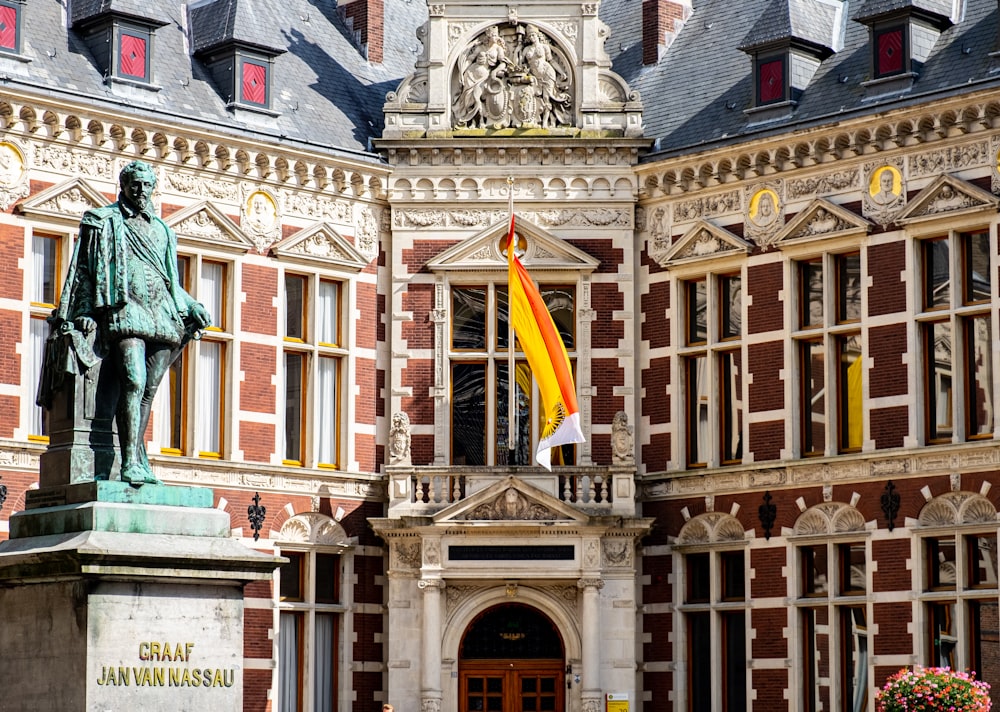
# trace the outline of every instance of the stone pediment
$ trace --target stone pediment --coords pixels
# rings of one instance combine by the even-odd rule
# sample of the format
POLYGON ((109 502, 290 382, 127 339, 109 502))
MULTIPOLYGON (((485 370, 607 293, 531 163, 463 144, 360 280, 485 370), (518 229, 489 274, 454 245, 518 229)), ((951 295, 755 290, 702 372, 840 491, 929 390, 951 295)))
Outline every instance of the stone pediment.
POLYGON ((338 267, 359 271, 368 266, 370 260, 328 223, 319 223, 302 230, 274 244, 271 248, 272 253, 280 258, 292 261, 338 267))
POLYGON ((456 504, 437 513, 434 517, 435 523, 452 523, 474 521, 507 521, 511 522, 540 521, 563 521, 573 523, 585 523, 589 521, 589 517, 575 508, 513 476, 508 476, 456 504))
POLYGON ((824 199, 820 198, 813 201, 784 227, 775 240, 779 248, 803 243, 869 233, 873 227, 871 222, 842 207, 824 199))
POLYGON ((908 224, 980 211, 984 207, 996 208, 1000 201, 997 197, 973 184, 949 175, 941 175, 914 198, 895 220, 900 224, 908 224))
POLYGON ((83 213, 88 210, 110 204, 108 198, 84 179, 74 178, 51 187, 17 205, 17 211, 25 215, 78 223, 83 213))
POLYGON ((254 247, 253 243, 233 221, 209 202, 203 201, 171 214, 165 221, 177 234, 179 244, 190 244, 239 253, 243 253, 254 247))
POLYGON ((700 219, 676 242, 659 257, 658 261, 661 266, 669 268, 675 266, 746 254, 750 251, 752 244, 729 231, 700 219))
MULTIPOLYGON (((599 266, 600 261, 525 219, 516 216, 517 255, 528 270, 537 269, 570 270, 592 272, 599 266)), ((506 220, 496 224, 441 253, 426 266, 432 271, 462 271, 507 270, 506 243, 509 225, 506 220)))

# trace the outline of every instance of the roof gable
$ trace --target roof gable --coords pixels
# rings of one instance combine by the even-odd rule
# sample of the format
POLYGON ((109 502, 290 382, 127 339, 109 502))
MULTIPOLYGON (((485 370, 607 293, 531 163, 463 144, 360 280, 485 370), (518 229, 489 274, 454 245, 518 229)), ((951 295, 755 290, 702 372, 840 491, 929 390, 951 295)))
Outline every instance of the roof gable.
POLYGON ((478 521, 509 521, 513 522, 536 521, 563 521, 573 523, 589 523, 589 517, 577 509, 514 476, 508 476, 433 516, 435 523, 450 523, 478 521))
POLYGON ((679 239, 656 260, 660 265, 669 268, 687 264, 709 262, 728 257, 748 254, 753 244, 728 231, 705 220, 699 220, 679 239))
POLYGON ((1000 202, 996 196, 966 181, 945 174, 940 176, 918 194, 896 218, 896 222, 900 224, 918 223, 978 211, 987 206, 996 208, 1000 202))
POLYGON ((178 242, 210 247, 240 253, 245 252, 255 246, 248 236, 229 218, 208 201, 204 201, 192 205, 169 216, 165 221, 178 235, 178 242))
MULTIPOLYGON (((523 248, 523 254, 519 254, 522 263, 529 269, 568 269, 590 272, 599 267, 600 261, 525 219, 517 217, 515 231, 518 237, 519 251, 523 248)), ((507 269, 507 259, 504 241, 508 232, 508 223, 504 221, 496 224, 444 251, 426 265, 432 271, 481 270, 494 270, 507 269)))
POLYGON ((775 240, 778 248, 813 242, 869 233, 873 226, 871 222, 842 207, 824 199, 820 198, 813 201, 784 227, 775 240))
POLYGON ((18 211, 23 214, 35 217, 43 217, 56 220, 77 223, 84 212, 91 209, 107 205, 109 201, 106 196, 84 179, 74 178, 51 187, 24 201, 17 206, 18 211))
POLYGON ((270 250, 277 257, 301 263, 308 263, 347 268, 358 272, 369 264, 370 260, 345 238, 330 224, 323 222, 301 230, 273 245, 270 250))

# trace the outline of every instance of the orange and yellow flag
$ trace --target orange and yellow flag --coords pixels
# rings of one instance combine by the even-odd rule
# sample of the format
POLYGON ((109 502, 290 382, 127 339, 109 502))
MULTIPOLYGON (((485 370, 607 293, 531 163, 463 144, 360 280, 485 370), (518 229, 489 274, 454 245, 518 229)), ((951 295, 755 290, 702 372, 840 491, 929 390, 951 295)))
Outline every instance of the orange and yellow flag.
POLYGON ((538 289, 515 253, 516 240, 514 215, 512 210, 507 239, 508 271, 508 288, 511 322, 519 343, 539 388, 545 419, 535 458, 538 463, 547 469, 551 469, 550 448, 572 443, 584 442, 571 366, 566 349, 547 307, 538 289))

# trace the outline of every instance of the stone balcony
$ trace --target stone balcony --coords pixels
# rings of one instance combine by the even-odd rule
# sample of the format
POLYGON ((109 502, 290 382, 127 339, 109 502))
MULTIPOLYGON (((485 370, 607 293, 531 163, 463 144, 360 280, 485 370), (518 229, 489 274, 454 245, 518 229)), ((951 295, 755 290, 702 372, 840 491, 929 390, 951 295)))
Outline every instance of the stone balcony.
POLYGON ((390 466, 387 470, 389 481, 389 502, 388 517, 431 516, 509 477, 515 477, 527 485, 593 516, 613 515, 634 518, 636 493, 634 467, 560 467, 552 472, 530 467, 434 467, 390 466))

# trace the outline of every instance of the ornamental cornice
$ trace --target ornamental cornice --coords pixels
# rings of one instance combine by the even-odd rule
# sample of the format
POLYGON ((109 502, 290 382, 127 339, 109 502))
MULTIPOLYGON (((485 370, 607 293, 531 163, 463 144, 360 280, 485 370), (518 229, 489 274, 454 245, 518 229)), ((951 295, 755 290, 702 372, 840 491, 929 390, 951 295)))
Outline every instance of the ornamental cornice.
POLYGON ((158 169, 165 170, 169 189, 201 198, 230 199, 234 181, 250 180, 354 200, 381 202, 385 197, 384 185, 389 168, 374 161, 352 160, 346 157, 334 157, 292 146, 274 150, 265 143, 237 135, 189 127, 180 127, 93 107, 43 101, 39 98, 5 91, 0 98, 0 124, 8 137, 18 138, 34 146, 34 167, 114 181, 122 164, 137 158, 155 164, 158 169))
POLYGON ((910 179, 973 167, 988 166, 995 162, 986 132, 1000 127, 1000 103, 995 92, 984 92, 885 113, 876 117, 869 115, 839 121, 834 125, 801 131, 790 125, 788 133, 775 138, 755 140, 745 137, 741 142, 689 156, 676 156, 638 166, 636 171, 640 181, 640 200, 697 193, 722 185, 758 179, 815 167, 829 169, 813 171, 807 178, 788 177, 787 199, 792 199, 860 188, 859 165, 877 154, 904 155, 910 179), (858 158, 857 164, 844 164, 858 158))
POLYGON ((764 490, 781 487, 817 486, 835 483, 866 482, 880 478, 898 479, 910 476, 923 477, 981 470, 993 470, 1000 466, 1000 444, 980 445, 965 444, 952 446, 937 446, 895 455, 842 456, 833 461, 819 461, 803 460, 791 463, 750 468, 721 468, 717 471, 681 476, 676 473, 668 473, 645 477, 639 485, 639 498, 645 501, 696 497, 751 490, 764 490))

